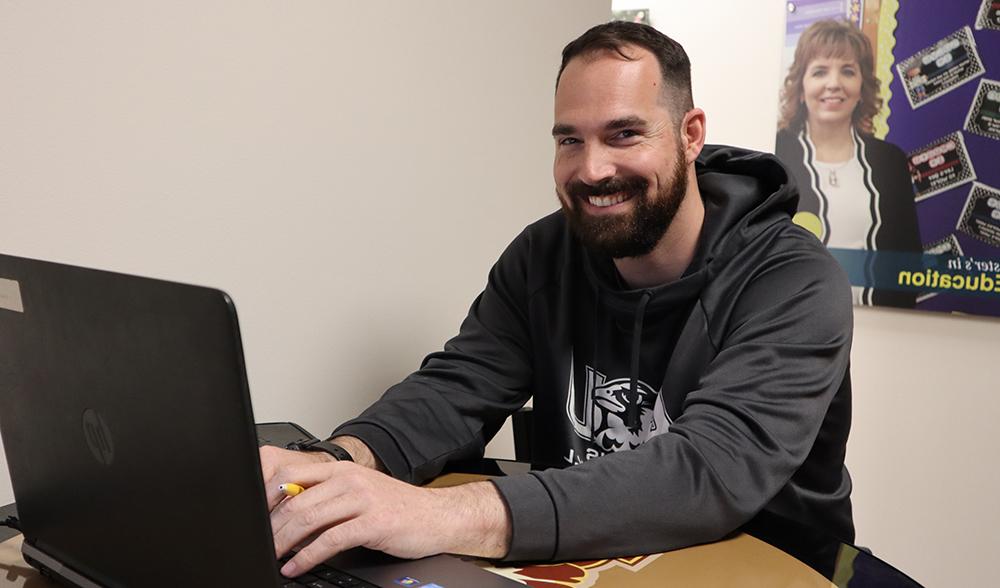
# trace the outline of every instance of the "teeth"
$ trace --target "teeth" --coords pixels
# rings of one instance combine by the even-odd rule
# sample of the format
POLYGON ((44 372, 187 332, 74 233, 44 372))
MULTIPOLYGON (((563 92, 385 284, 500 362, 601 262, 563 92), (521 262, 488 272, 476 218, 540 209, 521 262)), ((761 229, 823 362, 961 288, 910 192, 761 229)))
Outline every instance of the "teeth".
POLYGON ((592 196, 588 197, 588 201, 591 205, 599 207, 607 207, 626 201, 628 196, 621 194, 611 196, 592 196))

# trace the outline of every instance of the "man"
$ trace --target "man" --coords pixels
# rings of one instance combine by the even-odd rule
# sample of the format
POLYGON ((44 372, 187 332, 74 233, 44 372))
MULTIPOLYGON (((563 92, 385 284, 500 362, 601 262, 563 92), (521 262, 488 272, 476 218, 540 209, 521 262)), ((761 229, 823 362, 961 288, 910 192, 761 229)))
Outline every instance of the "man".
POLYGON ((335 430, 332 442, 346 450, 354 461, 336 461, 332 454, 261 449, 277 553, 313 538, 281 572, 292 577, 339 551, 360 545, 408 558, 446 552, 509 560, 581 559, 655 552, 716 540, 766 511, 827 530, 843 540, 853 540, 849 478, 843 464, 850 419, 849 358, 852 312, 847 278, 814 237, 791 223, 798 199, 785 171, 772 156, 723 147, 705 147, 705 116, 691 101, 689 63, 682 47, 648 26, 613 22, 592 29, 565 47, 555 95, 555 182, 562 210, 528 227, 501 256, 457 336, 362 415, 335 430), (412 486, 436 475, 448 461, 477 456, 508 415, 534 397, 534 456, 539 462, 569 466, 446 489, 412 486), (292 481, 308 489, 285 501, 277 486, 292 481))

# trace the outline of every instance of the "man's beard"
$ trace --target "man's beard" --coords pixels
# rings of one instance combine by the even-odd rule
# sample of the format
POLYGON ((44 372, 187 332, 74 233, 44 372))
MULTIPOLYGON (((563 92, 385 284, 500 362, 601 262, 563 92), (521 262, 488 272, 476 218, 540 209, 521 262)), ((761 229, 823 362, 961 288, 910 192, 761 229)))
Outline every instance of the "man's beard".
POLYGON ((584 245, 596 252, 615 258, 638 257, 650 253, 660 241, 675 217, 686 192, 688 180, 684 154, 680 152, 669 182, 662 186, 655 198, 650 198, 648 191, 649 183, 647 179, 635 176, 609 178, 595 185, 589 185, 579 181, 572 182, 566 187, 567 198, 573 200, 571 209, 562 197, 560 202, 573 230, 584 245), (584 212, 584 200, 589 196, 603 196, 621 193, 635 202, 631 211, 614 215, 591 216, 584 212))

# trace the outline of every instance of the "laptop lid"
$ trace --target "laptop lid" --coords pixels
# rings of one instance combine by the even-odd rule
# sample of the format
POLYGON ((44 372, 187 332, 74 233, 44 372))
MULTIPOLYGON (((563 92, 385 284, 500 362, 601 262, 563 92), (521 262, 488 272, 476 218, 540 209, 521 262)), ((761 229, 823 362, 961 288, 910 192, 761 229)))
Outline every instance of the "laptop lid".
POLYGON ((105 586, 173 586, 200 584, 273 587, 279 585, 236 315, 230 298, 219 290, 0 255, 0 426, 25 541, 88 579, 105 586))
MULTIPOLYGON (((25 542, 25 554, 79 586, 161 586, 218 585, 274 588, 283 584, 275 558, 236 311, 231 299, 220 290, 15 257, 0 254, 0 427, 25 542)), ((333 558, 328 564, 381 586, 407 585, 496 588, 520 584, 446 555, 410 562, 359 548, 333 558)))

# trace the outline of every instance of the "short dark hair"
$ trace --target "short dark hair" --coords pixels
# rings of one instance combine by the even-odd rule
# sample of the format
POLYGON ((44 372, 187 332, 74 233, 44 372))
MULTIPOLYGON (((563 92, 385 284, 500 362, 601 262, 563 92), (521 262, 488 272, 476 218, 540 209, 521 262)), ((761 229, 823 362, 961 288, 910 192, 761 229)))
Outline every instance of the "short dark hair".
POLYGON ((613 51, 624 60, 633 61, 634 57, 624 52, 626 46, 636 46, 650 51, 656 58, 660 67, 665 95, 670 103, 680 107, 674 113, 679 123, 682 115, 693 108, 693 101, 691 89, 690 62, 686 52, 680 44, 649 25, 624 21, 613 21, 593 27, 565 46, 562 52, 562 60, 556 80, 557 89, 563 72, 570 61, 577 57, 603 51, 613 51))

